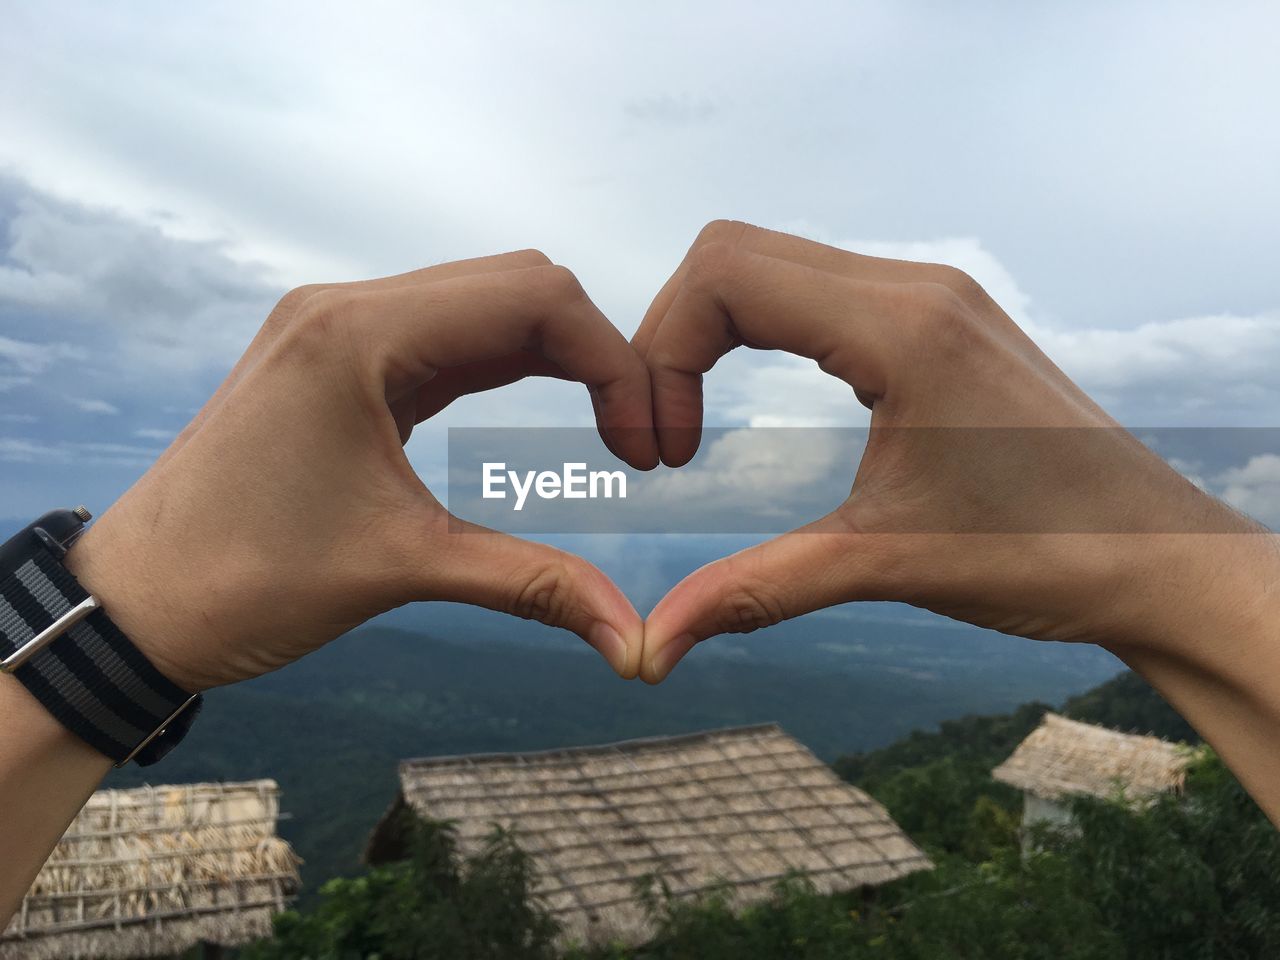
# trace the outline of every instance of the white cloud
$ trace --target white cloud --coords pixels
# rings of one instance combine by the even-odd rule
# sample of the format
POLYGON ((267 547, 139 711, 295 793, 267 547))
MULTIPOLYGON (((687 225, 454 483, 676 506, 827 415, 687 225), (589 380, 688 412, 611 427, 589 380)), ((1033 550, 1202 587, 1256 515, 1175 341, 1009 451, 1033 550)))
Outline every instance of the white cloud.
POLYGON ((117 415, 121 412, 115 405, 101 399, 83 398, 69 398, 69 402, 79 410, 85 413, 101 415, 117 415))
POLYGON ((781 518, 781 530, 810 515, 806 511, 816 500, 834 508, 846 493, 865 438, 860 432, 834 429, 736 429, 704 436, 703 450, 692 463, 678 470, 663 472, 645 479, 638 505, 656 516, 683 516, 697 528, 735 530, 734 520, 741 515, 781 518))
POLYGON ((66 343, 39 343, 20 340, 5 336, 0 336, 0 360, 16 371, 23 374, 40 375, 59 361, 84 359, 84 350, 66 343))
POLYGON ((167 429, 151 428, 141 428, 134 430, 133 435, 138 438, 168 443, 176 437, 176 431, 167 429))
POLYGON ((114 366, 131 379, 146 379, 228 367, 242 351, 280 293, 262 266, 233 261, 224 244, 176 239, 143 222, 111 210, 58 201, 15 180, 0 178, 0 200, 14 205, 7 225, 8 243, 0 252, 0 293, 0 307, 30 328, 58 328, 64 342, 33 343, 6 336, 0 339, 0 357, 24 373, 38 374, 62 359, 92 359, 97 368, 114 366))
POLYGON ((1280 414, 1280 384, 1274 373, 1280 366, 1280 313, 1266 313, 1253 316, 1215 315, 1148 323, 1129 329, 1054 328, 1032 323, 1027 330, 1052 359, 1106 406, 1116 407, 1132 419, 1141 415, 1154 424, 1189 422, 1235 422, 1247 417, 1254 422, 1273 423, 1280 414))
POLYGON ((990 296, 1017 322, 1024 323, 1032 300, 1020 287, 1004 264, 975 237, 963 237, 947 237, 934 240, 900 242, 896 241, 854 240, 835 242, 836 246, 869 256, 899 260, 944 264, 959 268, 979 282, 990 296))
POLYGON ((1280 456, 1273 454, 1264 454, 1250 458, 1244 465, 1226 470, 1215 478, 1221 497, 1232 506, 1276 530, 1280 530, 1280 456))
POLYGON ((0 437, 0 462, 99 467, 107 466, 146 469, 161 452, 153 448, 129 444, 102 442, 40 442, 10 437, 0 437))
MULTIPOLYGON (((1122 422, 1139 426, 1220 425, 1270 425, 1280 420, 1280 382, 1274 374, 1280 367, 1280 311, 1241 316, 1228 314, 1178 318, 1126 328, 1102 328, 1049 322, 1002 261, 974 237, 907 242, 845 241, 834 245, 869 255, 953 265, 969 273, 1020 324, 1054 362, 1122 422)), ((707 404, 713 418, 759 426, 864 425, 867 415, 844 385, 825 375, 810 361, 778 354, 737 351, 706 378, 707 404)), ((823 231, 806 222, 787 226, 826 243, 823 231)))

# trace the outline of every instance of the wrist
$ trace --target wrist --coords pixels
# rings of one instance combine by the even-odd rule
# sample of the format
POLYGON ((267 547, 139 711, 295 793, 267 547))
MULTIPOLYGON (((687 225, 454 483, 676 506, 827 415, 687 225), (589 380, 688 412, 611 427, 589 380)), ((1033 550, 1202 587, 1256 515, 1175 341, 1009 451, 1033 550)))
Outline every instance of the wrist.
POLYGON ((1121 625, 1102 645, 1123 658, 1153 656, 1180 662, 1190 668, 1211 672, 1230 684, 1244 683, 1280 650, 1275 638, 1280 629, 1280 536, 1251 523, 1246 533, 1171 534, 1136 537, 1130 546, 1132 570, 1121 625))
POLYGON ((201 692, 213 684, 204 681, 193 667, 191 653, 199 642, 199 624, 196 619, 184 615, 164 577, 163 568, 145 560, 149 555, 148 545, 127 538, 109 513, 88 529, 67 553, 63 563, 86 590, 98 598, 110 619, 164 676, 188 693, 201 692))

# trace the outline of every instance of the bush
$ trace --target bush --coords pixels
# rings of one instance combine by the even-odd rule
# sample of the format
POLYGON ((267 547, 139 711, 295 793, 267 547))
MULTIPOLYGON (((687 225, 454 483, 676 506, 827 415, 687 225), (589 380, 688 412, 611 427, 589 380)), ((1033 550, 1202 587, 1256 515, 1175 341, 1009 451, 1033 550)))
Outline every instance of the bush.
POLYGON ((407 810, 401 827, 409 839, 410 855, 406 860, 372 869, 359 878, 330 880, 322 889, 320 905, 308 913, 287 912, 276 918, 274 938, 251 946, 244 954, 248 960, 472 960, 550 960, 556 955, 551 945, 558 929, 554 921, 531 901, 533 866, 508 833, 495 829, 479 853, 461 863, 453 830, 446 824, 418 820, 407 810))

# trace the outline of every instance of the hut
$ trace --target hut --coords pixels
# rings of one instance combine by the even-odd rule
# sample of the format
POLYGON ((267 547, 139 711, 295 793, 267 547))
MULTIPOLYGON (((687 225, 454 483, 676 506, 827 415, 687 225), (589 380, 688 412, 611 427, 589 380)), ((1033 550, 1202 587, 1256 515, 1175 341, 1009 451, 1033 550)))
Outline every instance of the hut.
POLYGON ((272 779, 233 783, 198 783, 97 791, 61 838, 0 939, 0 960, 97 960, 170 956, 202 944, 214 956, 224 946, 235 946, 271 934, 271 917, 282 909, 299 887, 298 858, 276 833, 280 790, 272 779))
POLYGON ((1023 827, 1039 822, 1061 825, 1070 823, 1069 797, 1080 795, 1108 798, 1120 795, 1138 803, 1162 792, 1181 790, 1191 753, 1188 747, 1151 736, 1124 733, 1047 712, 1041 723, 992 774, 996 780, 1012 785, 1024 793, 1023 827))
POLYGON ((932 865, 873 798, 841 780, 812 753, 773 724, 539 752, 407 759, 399 766, 400 792, 369 840, 364 857, 373 864, 402 858, 405 842, 396 827, 406 806, 425 819, 453 821, 462 851, 473 852, 496 824, 510 830, 537 870, 535 894, 562 926, 563 943, 642 942, 652 936, 651 924, 637 898, 638 888, 659 878, 676 897, 690 897, 713 888, 726 892, 737 907, 767 898, 779 880, 801 871, 823 892, 878 885, 932 865))

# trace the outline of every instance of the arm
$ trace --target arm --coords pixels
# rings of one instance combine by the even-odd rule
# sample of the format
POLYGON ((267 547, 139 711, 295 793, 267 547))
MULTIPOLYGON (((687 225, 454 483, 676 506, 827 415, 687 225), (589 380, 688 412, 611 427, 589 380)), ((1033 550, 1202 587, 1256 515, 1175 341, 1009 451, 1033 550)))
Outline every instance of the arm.
POLYGON ((784 350, 816 360, 824 371, 845 381, 871 412, 871 435, 847 501, 831 514, 798 531, 701 568, 676 586, 647 618, 642 678, 657 683, 696 643, 719 633, 750 630, 830 605, 855 600, 899 600, 1006 633, 1048 640, 1092 642, 1110 649, 1147 678, 1211 742, 1274 822, 1280 819, 1280 612, 1280 563, 1275 536, 1196 488, 1112 420, 1059 370, 977 284, 954 268, 867 257, 739 223, 717 222, 708 226, 655 300, 632 342, 650 367, 661 457, 670 466, 685 464, 697 450, 701 417, 701 376, 737 345, 784 350))
MULTIPOLYGON (((492 388, 531 375, 548 375, 585 382, 597 406, 601 434, 619 456, 641 469, 656 464, 647 371, 625 340, 595 308, 569 272, 532 251, 439 266, 367 283, 300 288, 283 299, 221 388, 165 454, 68 552, 67 566, 160 671, 189 692, 235 682, 279 668, 382 611, 416 600, 459 600, 562 626, 583 636, 623 677, 636 675, 644 625, 623 594, 596 567, 555 549, 482 530, 450 516, 416 476, 402 449, 414 426, 465 393, 492 388)), ((110 762, 64 730, 14 678, 0 675, 0 918, 7 921, 56 841, 108 769, 110 762)))

